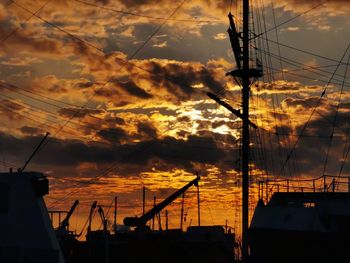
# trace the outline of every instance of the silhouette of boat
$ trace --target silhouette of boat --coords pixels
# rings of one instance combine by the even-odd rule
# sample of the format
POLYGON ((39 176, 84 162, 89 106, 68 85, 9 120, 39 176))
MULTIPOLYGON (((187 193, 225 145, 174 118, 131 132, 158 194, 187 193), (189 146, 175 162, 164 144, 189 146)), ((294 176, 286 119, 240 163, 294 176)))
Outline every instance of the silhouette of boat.
MULTIPOLYGON (((331 190, 327 186, 322 187, 322 192, 315 188, 306 192, 302 191, 290 192, 289 189, 284 189, 284 192, 276 191, 265 204, 262 197, 255 210, 251 223, 249 231, 249 239, 251 255, 251 262, 263 263, 268 262, 282 262, 289 263, 300 262, 304 263, 323 262, 348 262, 349 258, 348 253, 348 249, 350 242, 350 188, 346 191, 346 187, 342 187, 341 191, 336 191, 336 180, 333 178, 331 190)), ((349 177, 338 178, 340 184, 348 184, 349 177)))
POLYGON ((54 231, 51 226, 50 219, 43 198, 44 195, 48 194, 48 180, 43 174, 35 172, 14 172, 10 171, 9 173, 0 173, 0 263, 64 263, 64 259, 54 231))

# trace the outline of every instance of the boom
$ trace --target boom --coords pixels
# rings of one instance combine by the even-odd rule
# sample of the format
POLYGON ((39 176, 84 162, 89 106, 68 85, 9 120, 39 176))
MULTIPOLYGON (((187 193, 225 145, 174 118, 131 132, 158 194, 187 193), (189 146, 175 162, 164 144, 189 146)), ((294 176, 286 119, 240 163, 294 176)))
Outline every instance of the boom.
POLYGON ((61 229, 68 229, 69 226, 69 222, 70 218, 72 215, 75 209, 79 203, 78 199, 77 201, 76 199, 69 211, 59 227, 61 229))
POLYGON ((181 195, 188 189, 193 185, 198 186, 198 183, 200 179, 199 175, 198 177, 197 177, 193 180, 180 189, 178 190, 160 203, 154 207, 142 216, 140 217, 125 217, 123 221, 126 226, 133 226, 140 227, 145 226, 147 222, 153 218, 154 216, 160 212, 167 206, 171 203, 178 197, 181 195))

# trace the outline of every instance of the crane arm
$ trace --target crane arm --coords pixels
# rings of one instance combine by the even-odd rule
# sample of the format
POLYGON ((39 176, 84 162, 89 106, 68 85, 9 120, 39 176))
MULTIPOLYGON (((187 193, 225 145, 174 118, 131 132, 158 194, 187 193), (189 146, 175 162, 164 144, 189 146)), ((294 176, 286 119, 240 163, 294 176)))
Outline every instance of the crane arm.
POLYGON ((124 218, 124 224, 127 226, 145 226, 147 222, 153 218, 154 216, 160 212, 167 206, 171 203, 178 197, 181 195, 188 189, 193 185, 198 185, 198 183, 200 179, 199 175, 198 177, 197 177, 193 180, 180 189, 178 190, 160 203, 154 207, 142 216, 140 217, 128 217, 124 218))
POLYGON ((75 200, 75 201, 69 211, 66 216, 63 220, 59 228, 63 229, 67 229, 69 225, 69 222, 70 218, 72 215, 75 209, 79 203, 79 200, 75 200))

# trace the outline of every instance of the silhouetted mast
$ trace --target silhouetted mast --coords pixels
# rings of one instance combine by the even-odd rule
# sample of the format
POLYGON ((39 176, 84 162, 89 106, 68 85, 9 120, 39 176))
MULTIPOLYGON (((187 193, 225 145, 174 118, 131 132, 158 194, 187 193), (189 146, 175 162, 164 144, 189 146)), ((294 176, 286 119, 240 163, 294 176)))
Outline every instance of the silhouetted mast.
POLYGON ((228 30, 229 37, 236 62, 236 69, 226 74, 227 75, 231 75, 242 88, 242 112, 235 109, 215 95, 211 93, 207 93, 208 96, 227 109, 239 118, 242 119, 242 164, 241 168, 242 172, 242 258, 243 262, 247 262, 248 252, 248 243, 247 237, 249 222, 249 163, 250 141, 249 126, 250 126, 257 130, 257 126, 249 120, 249 96, 250 92, 251 78, 256 79, 262 76, 263 72, 262 71, 261 65, 257 65, 257 68, 250 68, 249 45, 249 12, 250 7, 249 0, 243 0, 243 32, 238 32, 235 23, 233 15, 230 12, 228 16, 229 18, 230 26, 228 30))
POLYGON ((247 238, 249 223, 249 149, 250 140, 249 127, 249 97, 250 87, 249 64, 249 0, 243 0, 243 63, 242 86, 243 117, 242 138, 242 204, 242 258, 245 263, 247 261, 248 253, 248 242, 247 238))

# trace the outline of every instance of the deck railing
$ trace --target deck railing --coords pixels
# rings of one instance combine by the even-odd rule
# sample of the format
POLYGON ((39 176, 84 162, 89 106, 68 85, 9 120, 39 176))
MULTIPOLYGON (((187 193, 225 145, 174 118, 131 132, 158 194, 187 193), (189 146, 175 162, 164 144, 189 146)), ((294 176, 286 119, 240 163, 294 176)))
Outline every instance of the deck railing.
POLYGON ((329 175, 324 175, 319 177, 311 179, 267 179, 258 182, 258 194, 260 199, 267 201, 271 198, 272 194, 276 192, 350 192, 350 176, 344 177, 335 176, 329 175))

